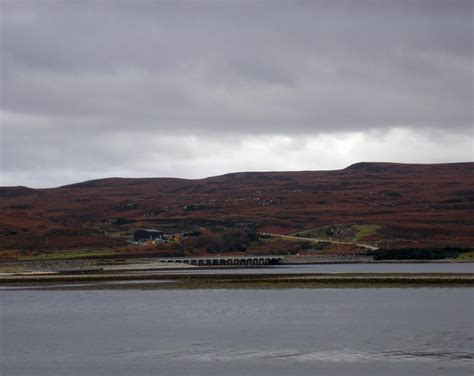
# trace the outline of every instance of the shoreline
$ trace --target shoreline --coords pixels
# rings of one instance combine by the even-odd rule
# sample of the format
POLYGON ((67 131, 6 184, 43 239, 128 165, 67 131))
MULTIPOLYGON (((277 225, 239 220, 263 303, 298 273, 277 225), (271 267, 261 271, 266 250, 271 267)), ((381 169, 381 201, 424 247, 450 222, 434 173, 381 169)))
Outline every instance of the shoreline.
POLYGON ((77 289, 187 289, 203 288, 207 289, 224 288, 288 288, 361 287, 445 287, 457 286, 474 287, 474 262, 447 260, 390 260, 376 261, 358 257, 310 257, 289 256, 276 265, 194 265, 179 263, 167 263, 155 258, 130 259, 33 261, 18 263, 0 264, 0 288, 4 288, 77 289), (308 272, 292 271, 291 266, 330 265, 342 265, 351 265, 402 264, 472 264, 473 268, 467 267, 462 270, 406 271, 391 270, 387 271, 363 271, 344 270, 330 272, 324 268, 308 272), (276 271, 268 272, 276 267, 276 271))
POLYGON ((287 273, 275 274, 192 274, 128 273, 113 273, 108 273, 12 275, 12 276, 0 276, 0 287, 10 288, 73 289, 140 289, 144 288, 163 289, 194 289, 198 288, 211 289, 257 288, 288 288, 361 287, 474 287, 474 273, 330 273, 308 274, 291 274, 287 273))
MULTIPOLYGON (((197 266, 186 264, 172 264, 156 258, 121 258, 117 257, 112 259, 83 259, 47 260, 0 261, 0 273, 5 270, 15 268, 31 271, 55 271, 76 270, 106 267, 128 266, 132 269, 139 269, 145 266, 156 269, 214 268, 217 266, 197 266)), ((291 265, 362 264, 465 264, 474 263, 472 260, 445 259, 435 259, 425 260, 421 259, 405 260, 375 260, 371 257, 337 256, 330 256, 326 257, 316 256, 284 256, 284 259, 276 265, 284 266, 291 265)), ((255 265, 226 265, 225 268, 232 269, 232 268, 255 267, 255 265)))

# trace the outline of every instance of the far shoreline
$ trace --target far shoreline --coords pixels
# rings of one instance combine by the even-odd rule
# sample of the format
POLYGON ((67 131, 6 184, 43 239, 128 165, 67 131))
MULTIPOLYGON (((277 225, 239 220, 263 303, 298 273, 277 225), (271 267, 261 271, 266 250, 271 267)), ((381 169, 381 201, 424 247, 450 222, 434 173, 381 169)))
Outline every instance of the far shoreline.
POLYGON ((448 273, 444 272, 428 273, 413 272, 361 273, 283 273, 272 274, 256 273, 228 273, 222 274, 209 272, 198 274, 194 273, 167 274, 157 270, 149 273, 131 272, 81 272, 62 274, 58 273, 54 274, 4 275, 0 277, 0 286, 3 290, 36 288, 43 289, 185 289, 223 289, 256 288, 320 288, 339 287, 344 288, 365 287, 474 287, 474 273, 448 273))
POLYGON ((474 262, 470 260, 448 259, 426 260, 376 260, 358 257, 310 257, 287 256, 278 263, 273 265, 193 265, 182 263, 176 263, 166 262, 165 259, 149 258, 82 259, 35 261, 31 260, 0 262, 0 276, 54 274, 75 274, 113 272, 167 271, 206 270, 211 271, 221 269, 231 270, 254 269, 269 269, 277 267, 283 268, 295 266, 328 265, 420 265, 436 264, 441 265, 472 264, 474 270, 474 262))

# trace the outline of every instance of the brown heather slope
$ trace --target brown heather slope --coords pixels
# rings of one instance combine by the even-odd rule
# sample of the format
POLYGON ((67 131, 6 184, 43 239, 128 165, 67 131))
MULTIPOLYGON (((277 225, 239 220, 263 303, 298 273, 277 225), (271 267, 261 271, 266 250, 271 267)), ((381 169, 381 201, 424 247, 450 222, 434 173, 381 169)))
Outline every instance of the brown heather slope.
POLYGON ((291 233, 329 226, 328 236, 339 237, 343 240, 351 236, 337 230, 341 224, 360 225, 379 225, 378 230, 367 233, 361 240, 384 247, 433 247, 474 245, 474 163, 437 164, 431 165, 379 163, 359 163, 342 170, 332 171, 272 172, 243 172, 196 180, 165 178, 147 178, 133 179, 113 178, 90 181, 52 189, 31 189, 23 187, 0 187, 0 248, 1 252, 56 251, 65 249, 114 247, 125 245, 131 231, 137 228, 161 228, 169 232, 180 232, 197 228, 217 229, 242 228, 266 232, 291 233))

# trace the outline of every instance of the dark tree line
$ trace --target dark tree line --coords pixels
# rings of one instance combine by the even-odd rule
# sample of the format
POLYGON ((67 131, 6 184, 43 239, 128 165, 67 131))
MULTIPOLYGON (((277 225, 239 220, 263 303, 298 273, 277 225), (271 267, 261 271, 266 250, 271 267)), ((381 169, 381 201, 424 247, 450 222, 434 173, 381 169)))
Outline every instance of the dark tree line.
POLYGON ((461 253, 473 251, 473 248, 449 247, 444 248, 414 248, 392 249, 381 249, 369 252, 371 253, 368 254, 373 256, 375 260, 432 260, 452 258, 458 257, 461 253))

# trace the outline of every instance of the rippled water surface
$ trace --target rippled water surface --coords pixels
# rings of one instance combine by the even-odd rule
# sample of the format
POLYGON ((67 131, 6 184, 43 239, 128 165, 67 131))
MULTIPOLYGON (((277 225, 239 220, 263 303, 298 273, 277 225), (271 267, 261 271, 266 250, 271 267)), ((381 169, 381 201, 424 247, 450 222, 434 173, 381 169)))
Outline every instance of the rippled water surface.
POLYGON ((391 289, 326 289, 238 290, 26 291, 0 291, 1 315, 1 375, 10 375, 473 375, 473 290, 469 288, 391 289))

